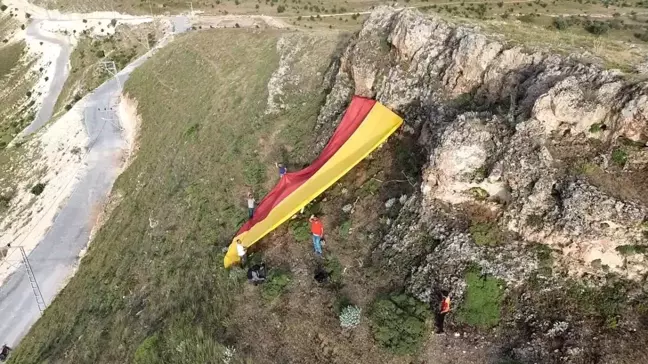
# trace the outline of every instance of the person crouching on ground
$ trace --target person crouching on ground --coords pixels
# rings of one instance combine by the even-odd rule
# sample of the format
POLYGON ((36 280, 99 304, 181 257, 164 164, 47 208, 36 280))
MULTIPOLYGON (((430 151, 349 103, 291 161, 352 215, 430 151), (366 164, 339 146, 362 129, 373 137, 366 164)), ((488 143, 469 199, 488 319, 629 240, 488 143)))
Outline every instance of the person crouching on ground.
POLYGON ((279 177, 281 178, 287 173, 287 169, 284 164, 280 163, 275 163, 275 164, 278 169, 279 177))
POLYGON ((313 247, 315 252, 318 256, 322 256, 322 251, 321 240, 323 236, 324 231, 322 222, 313 214, 309 219, 312 235, 313 243, 313 247))
POLYGON ((236 242, 237 253, 240 261, 240 265, 243 266, 245 266, 246 262, 246 248, 243 246, 241 241, 239 240, 241 239, 237 239, 236 242))

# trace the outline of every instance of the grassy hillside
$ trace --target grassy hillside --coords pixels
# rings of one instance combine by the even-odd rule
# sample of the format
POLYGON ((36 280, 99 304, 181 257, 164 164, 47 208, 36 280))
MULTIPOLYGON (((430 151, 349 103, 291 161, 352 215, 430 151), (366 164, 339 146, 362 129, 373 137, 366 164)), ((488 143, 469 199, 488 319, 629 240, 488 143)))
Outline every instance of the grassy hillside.
POLYGON ((24 42, 9 42, 9 38, 20 28, 19 23, 13 19, 0 13, 0 52, 0 219, 4 216, 15 193, 15 178, 17 174, 22 173, 18 167, 24 159, 24 151, 20 148, 6 149, 10 142, 21 130, 33 120, 34 112, 31 108, 35 102, 31 91, 37 78, 29 72, 33 62, 26 55, 24 42))
POLYGON ((222 250, 246 215, 244 196, 249 189, 261 195, 277 178, 273 163, 281 154, 282 147, 290 147, 291 162, 303 163, 311 152, 310 143, 315 137, 312 132, 319 106, 323 101, 322 78, 340 39, 338 34, 319 36, 287 34, 286 39, 299 47, 290 71, 299 76, 286 86, 281 101, 287 108, 277 114, 265 114, 268 95, 267 85, 280 60, 276 44, 282 33, 238 29, 191 33, 161 51, 133 74, 125 87, 129 95, 137 99, 143 120, 137 157, 116 183, 114 190, 125 197, 95 238, 76 275, 43 315, 14 353, 11 363, 220 363, 228 337, 232 301, 241 289, 241 271, 226 272, 222 267, 222 250))

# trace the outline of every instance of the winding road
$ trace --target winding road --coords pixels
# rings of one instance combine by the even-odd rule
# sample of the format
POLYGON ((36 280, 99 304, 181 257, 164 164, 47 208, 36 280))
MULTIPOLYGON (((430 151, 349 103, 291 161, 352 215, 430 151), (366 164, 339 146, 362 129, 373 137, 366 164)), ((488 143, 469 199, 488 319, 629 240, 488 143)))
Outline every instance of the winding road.
MULTIPOLYGON (((85 159, 85 167, 78 172, 76 186, 67 201, 57 214, 49 231, 28 256, 46 304, 50 303, 74 271, 78 263, 79 255, 87 246, 92 227, 89 221, 90 217, 106 200, 119 173, 121 155, 125 146, 117 112, 122 86, 132 72, 153 54, 172 39, 171 35, 186 31, 190 26, 189 18, 179 16, 170 19, 173 25, 173 32, 162 39, 154 48, 119 72, 117 78, 112 78, 81 100, 80 104, 85 104, 84 123, 90 142, 85 159)), ((16 345, 41 315, 24 269, 17 269, 0 288, 0 344, 16 345)), ((48 94, 37 117, 23 134, 28 134, 36 131, 50 119, 57 98, 67 77, 67 66, 72 47, 62 40, 40 31, 39 23, 45 20, 36 20, 29 26, 28 35, 61 47, 61 52, 56 62, 56 72, 48 94)))
POLYGON ((53 113, 56 102, 61 92, 69 74, 69 70, 67 66, 72 52, 72 46, 63 38, 50 33, 42 32, 40 28, 43 20, 34 20, 26 30, 26 35, 47 43, 60 49, 59 54, 55 61, 54 68, 54 76, 42 104, 40 109, 37 113, 33 122, 22 131, 20 135, 29 135, 35 132, 42 126, 49 121, 53 113))

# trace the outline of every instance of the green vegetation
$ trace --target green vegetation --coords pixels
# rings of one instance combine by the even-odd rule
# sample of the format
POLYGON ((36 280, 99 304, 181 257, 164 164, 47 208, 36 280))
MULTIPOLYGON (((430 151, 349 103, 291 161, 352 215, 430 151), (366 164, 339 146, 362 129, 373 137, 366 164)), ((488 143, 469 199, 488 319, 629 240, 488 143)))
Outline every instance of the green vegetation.
POLYGON ((476 244, 480 246, 494 246, 500 244, 503 235, 499 228, 495 222, 479 222, 471 224, 469 230, 476 244))
POLYGON ((19 43, 12 43, 12 44, 0 47, 0 79, 1 79, 8 75, 14 68, 18 66, 18 63, 24 51, 25 44, 21 42, 19 43))
MULTIPOLYGON (((566 296, 563 300, 562 306, 571 309, 576 309, 583 314, 598 321, 601 325, 607 329, 615 329, 623 311, 627 296, 628 289, 621 281, 613 284, 604 286, 600 288, 585 286, 574 282, 566 287, 566 296)), ((642 302, 642 300, 637 300, 637 302, 642 302)))
POLYGON ((596 21, 591 21, 585 25, 584 29, 588 32, 594 35, 601 35, 606 34, 609 32, 610 28, 606 22, 596 21))
POLYGON ((262 286, 262 295, 264 299, 268 300, 272 300, 280 296, 282 292, 286 289, 289 284, 291 280, 291 276, 290 272, 282 270, 276 269, 270 271, 268 277, 266 281, 262 286))
POLYGON ((296 241, 300 241, 304 242, 306 241, 310 241, 311 237, 310 227, 308 222, 304 220, 294 220, 289 223, 290 230, 293 236, 296 241))
POLYGON ((479 269, 471 268, 466 273, 465 278, 467 286, 465 300, 459 309, 457 317, 458 321, 474 326, 485 329, 496 326, 500 320, 501 305, 504 293, 503 290, 504 282, 491 276, 482 276, 479 269))
POLYGON ((552 273, 553 265, 554 263, 553 252, 551 248, 545 244, 538 243, 534 246, 539 265, 539 271, 544 274, 549 275, 552 273))
POLYGON ((25 42, 18 42, 8 43, 7 37, 18 29, 18 22, 0 13, 0 37, 3 41, 0 45, 0 165, 5 160, 9 162, 12 158, 2 156, 4 150, 14 137, 35 118, 33 107, 35 102, 31 97, 31 89, 35 83, 36 77, 29 72, 34 61, 25 56, 25 42))
POLYGON ((152 364, 159 363, 161 360, 160 356, 158 355, 160 342, 158 335, 154 335, 147 338, 137 347, 134 358, 134 364, 152 364))
POLYGON ((482 201, 488 199, 489 195, 487 191, 482 188, 478 187, 473 187, 468 190, 468 191, 471 196, 477 200, 482 201))
POLYGON ((616 247, 616 251, 623 255, 627 256, 637 254, 644 254, 648 253, 648 246, 644 245, 621 245, 623 246, 618 246, 616 247))
POLYGON ((343 274, 343 267, 337 257, 331 256, 327 256, 324 262, 325 268, 329 275, 329 281, 333 287, 338 288, 338 289, 342 287, 343 282, 342 272, 343 274))
POLYGON ((612 161, 619 166, 623 167, 626 163, 628 158, 627 152, 622 148, 620 147, 616 147, 612 152, 612 161))
POLYGON ((590 130, 589 128, 590 133, 598 133, 602 131, 603 124, 601 123, 595 123, 591 125, 590 130))
POLYGON ((350 234, 352 223, 350 220, 345 220, 340 224, 339 231, 339 235, 344 238, 350 234))
POLYGON ((351 328, 356 327, 360 323, 361 315, 361 308, 357 306, 353 305, 348 305, 343 308, 339 316, 340 325, 344 328, 351 328))
POLYGON ((430 315, 427 305, 404 293, 394 294, 387 297, 380 298, 373 303, 370 313, 371 325, 374 338, 379 345, 397 354, 408 354, 416 352, 419 348, 426 333, 426 321, 430 315))
MULTIPOLYGON (((300 48, 297 64, 290 69, 301 76, 293 89, 285 90, 285 101, 291 108, 272 116, 265 113, 268 81, 278 66, 277 41, 284 32, 225 29, 190 33, 177 38, 172 47, 165 47, 134 72, 125 86, 126 94, 138 100, 138 111, 142 118, 138 156, 115 183, 114 188, 124 198, 97 234, 76 274, 43 314, 13 354, 12 363, 68 362, 73 363, 129 363, 134 361, 139 348, 138 359, 159 358, 166 363, 222 363, 223 341, 227 335, 232 301, 240 292, 241 279, 235 279, 224 269, 222 248, 227 245, 246 211, 243 206, 245 191, 264 186, 247 186, 243 163, 258 158, 271 172, 274 168, 272 155, 282 146, 291 146, 290 161, 310 155, 314 137, 311 131, 324 98, 321 81, 338 41, 337 35, 299 35, 284 33, 288 37, 299 37, 310 46, 300 48), (279 132, 276 141, 255 152, 261 138, 285 129, 292 129, 290 138, 279 132), (185 136, 187 128, 195 124, 201 125, 190 137, 185 136), (304 144, 291 144, 292 137, 302 139, 304 144), (141 347, 146 339, 158 336, 141 347), (158 223, 151 228, 151 219, 158 223), (299 136, 298 131, 310 131, 299 136)), ((286 287, 287 277, 275 274, 267 287, 286 287)))
POLYGON ((33 194, 37 196, 41 194, 44 191, 46 184, 42 183, 38 183, 32 187, 30 191, 33 194))

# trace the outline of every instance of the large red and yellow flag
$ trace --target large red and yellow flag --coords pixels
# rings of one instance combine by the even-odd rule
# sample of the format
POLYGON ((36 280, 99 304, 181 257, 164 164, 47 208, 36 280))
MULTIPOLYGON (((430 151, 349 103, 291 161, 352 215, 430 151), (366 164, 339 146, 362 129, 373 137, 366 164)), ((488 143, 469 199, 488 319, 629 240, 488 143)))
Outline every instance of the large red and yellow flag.
POLYGON ((243 246, 249 247, 258 241, 291 217, 338 180, 385 141, 393 133, 399 128, 404 120, 381 104, 371 99, 355 96, 351 102, 334 134, 317 159, 309 166, 299 171, 286 173, 277 184, 256 207, 254 216, 241 227, 232 241, 224 259, 224 264, 226 268, 239 262, 235 242, 240 239, 243 246))

